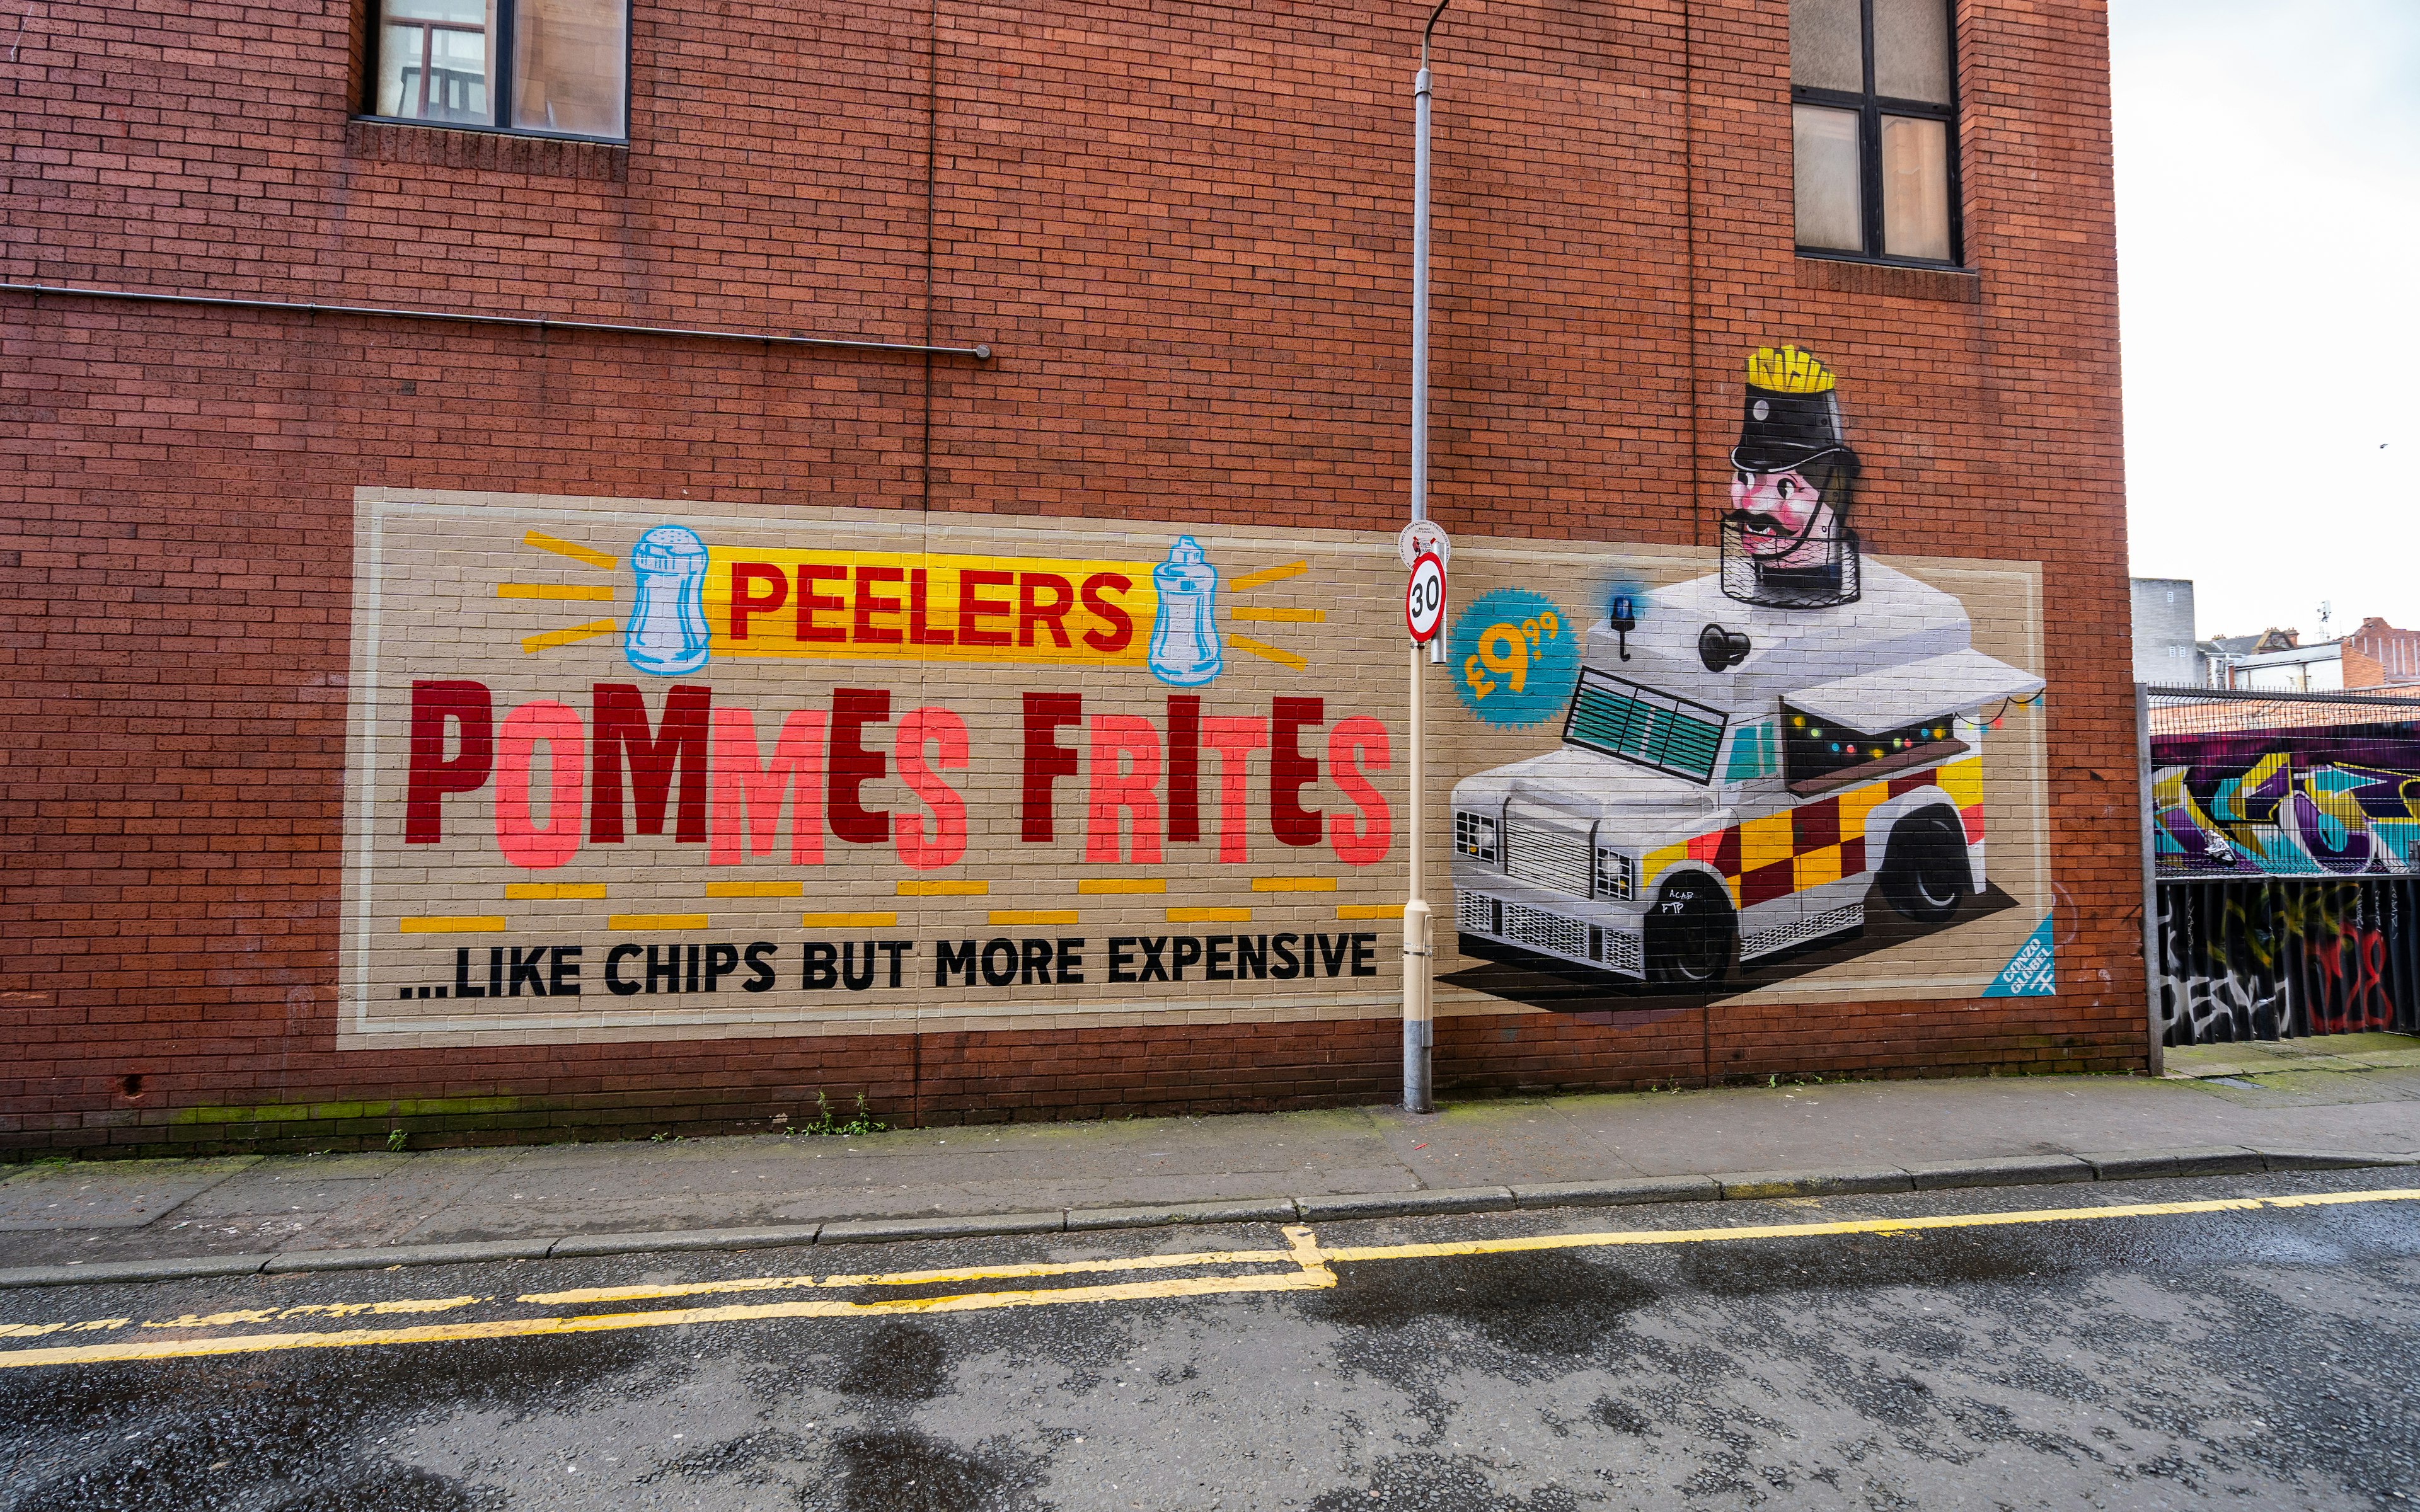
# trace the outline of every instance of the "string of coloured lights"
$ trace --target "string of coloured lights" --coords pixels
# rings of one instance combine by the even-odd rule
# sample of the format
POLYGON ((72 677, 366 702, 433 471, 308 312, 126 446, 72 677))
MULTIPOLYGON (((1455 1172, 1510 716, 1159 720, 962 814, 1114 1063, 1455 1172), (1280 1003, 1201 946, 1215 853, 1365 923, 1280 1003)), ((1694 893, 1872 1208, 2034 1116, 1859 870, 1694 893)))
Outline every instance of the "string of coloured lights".
POLYGON ((2041 706, 2046 698, 2046 689, 2026 698, 2009 698, 2002 701, 1998 709, 1986 718, 1977 719, 1963 715, 1954 716, 1954 723, 1970 727, 1978 733, 1987 729, 1998 729, 2010 707, 2033 708, 2041 706))
POLYGON ((1948 740, 1962 726, 1977 733, 2000 727, 2010 709, 2040 707, 2047 694, 2039 692, 2028 698, 2006 698, 1991 715, 1980 717, 1954 714, 1937 722, 1930 721, 1907 730, 1876 736, 1843 731, 1827 731, 1803 714, 1792 716, 1789 733, 1792 739, 1811 742, 1816 750, 1854 762, 1861 756, 1871 761, 1923 747, 1926 743, 1948 740))

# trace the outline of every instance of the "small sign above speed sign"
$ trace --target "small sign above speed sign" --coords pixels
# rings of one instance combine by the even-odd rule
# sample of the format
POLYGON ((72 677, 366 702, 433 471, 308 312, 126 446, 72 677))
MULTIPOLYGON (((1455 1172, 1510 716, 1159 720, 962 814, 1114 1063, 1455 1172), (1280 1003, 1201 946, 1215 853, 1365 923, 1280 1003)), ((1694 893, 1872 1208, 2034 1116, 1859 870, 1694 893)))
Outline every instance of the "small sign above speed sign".
POLYGON ((1447 532, 1432 520, 1423 519, 1410 523, 1398 534, 1398 556, 1406 569, 1410 568, 1420 554, 1435 554, 1443 563, 1450 563, 1451 544, 1447 532))
POLYGON ((1445 564, 1434 552, 1422 552, 1413 563, 1407 586, 1405 615, 1408 633, 1416 643, 1426 644, 1437 635, 1443 624, 1445 605, 1445 564))

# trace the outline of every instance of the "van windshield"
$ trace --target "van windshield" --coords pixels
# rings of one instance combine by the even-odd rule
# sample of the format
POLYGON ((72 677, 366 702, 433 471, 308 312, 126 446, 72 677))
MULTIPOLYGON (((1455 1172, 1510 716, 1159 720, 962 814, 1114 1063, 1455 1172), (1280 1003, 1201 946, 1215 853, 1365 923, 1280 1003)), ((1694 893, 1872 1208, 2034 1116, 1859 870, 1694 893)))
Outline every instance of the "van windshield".
POLYGON ((1710 783, 1728 718, 1720 710, 1591 670, 1583 670, 1568 713, 1564 739, 1567 744, 1621 759, 1701 784, 1710 783))

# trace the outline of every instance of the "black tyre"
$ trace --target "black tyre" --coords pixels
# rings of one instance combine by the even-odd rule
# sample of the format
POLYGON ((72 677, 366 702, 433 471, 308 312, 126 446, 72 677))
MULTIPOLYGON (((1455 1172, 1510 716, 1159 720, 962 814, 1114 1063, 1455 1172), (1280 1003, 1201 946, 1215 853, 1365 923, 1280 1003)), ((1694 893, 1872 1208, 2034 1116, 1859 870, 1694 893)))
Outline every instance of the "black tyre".
POLYGON ((1693 872, 1665 883, 1647 915, 1644 944, 1646 975, 1651 982, 1679 986, 1712 986, 1721 983, 1729 974, 1736 949, 1736 921, 1728 895, 1719 881, 1693 872))
POLYGON ((1938 923, 1954 917, 1973 884, 1962 821, 1954 810, 1937 806, 1919 810, 1899 821, 1892 829, 1879 884, 1885 900, 1900 916, 1918 923, 1938 923))

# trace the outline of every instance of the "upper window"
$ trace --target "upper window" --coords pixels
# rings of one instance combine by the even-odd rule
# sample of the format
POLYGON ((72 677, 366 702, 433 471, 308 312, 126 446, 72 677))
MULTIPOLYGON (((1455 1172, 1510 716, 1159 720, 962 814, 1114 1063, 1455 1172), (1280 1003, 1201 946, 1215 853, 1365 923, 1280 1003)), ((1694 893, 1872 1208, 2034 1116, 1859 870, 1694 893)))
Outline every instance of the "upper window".
POLYGON ((369 94, 372 114, 388 118, 508 131, 619 139, 627 135, 628 0, 374 0, 377 18, 369 94))
POLYGON ((1801 250, 1928 263, 1960 261, 1957 217, 1952 0, 1792 0, 1791 56, 1794 117, 1796 244, 1801 250))

